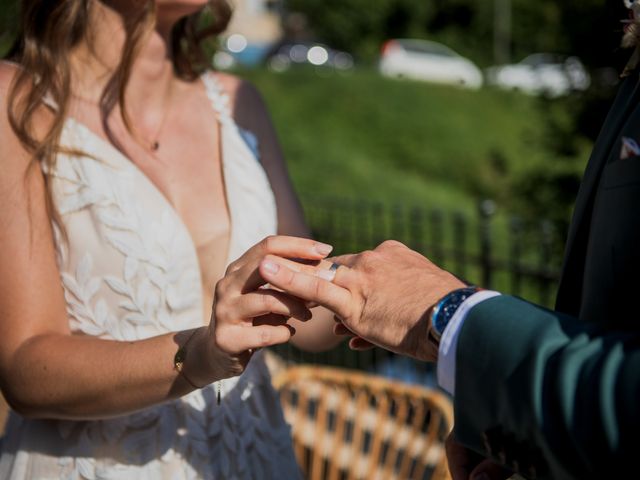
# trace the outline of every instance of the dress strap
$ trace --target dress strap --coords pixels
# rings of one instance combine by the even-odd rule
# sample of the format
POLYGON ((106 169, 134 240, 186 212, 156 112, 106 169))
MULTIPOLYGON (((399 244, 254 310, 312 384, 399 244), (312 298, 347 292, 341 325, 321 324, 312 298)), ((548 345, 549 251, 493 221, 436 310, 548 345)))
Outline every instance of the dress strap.
POLYGON ((231 110, 229 104, 229 96, 221 85, 214 72, 208 71, 201 76, 208 97, 220 123, 224 125, 233 127, 237 132, 242 141, 247 145, 255 158, 260 162, 260 155, 259 142, 257 136, 252 132, 237 125, 231 114, 231 110))
POLYGON ((211 103, 213 108, 217 115, 220 122, 227 125, 236 125, 231 115, 229 104, 229 96, 224 90, 213 72, 207 71, 201 77, 203 83, 205 87, 206 93, 211 103))

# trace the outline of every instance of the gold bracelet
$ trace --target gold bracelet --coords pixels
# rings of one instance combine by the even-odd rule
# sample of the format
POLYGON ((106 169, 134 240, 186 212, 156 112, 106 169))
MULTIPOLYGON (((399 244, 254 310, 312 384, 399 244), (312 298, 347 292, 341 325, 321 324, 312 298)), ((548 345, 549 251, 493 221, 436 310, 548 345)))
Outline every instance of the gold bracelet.
POLYGON ((190 386, 197 390, 203 388, 198 386, 193 382, 189 378, 184 371, 184 363, 186 358, 187 352, 187 346, 198 330, 196 328, 190 335, 183 345, 178 349, 174 357, 174 368, 187 382, 190 386))

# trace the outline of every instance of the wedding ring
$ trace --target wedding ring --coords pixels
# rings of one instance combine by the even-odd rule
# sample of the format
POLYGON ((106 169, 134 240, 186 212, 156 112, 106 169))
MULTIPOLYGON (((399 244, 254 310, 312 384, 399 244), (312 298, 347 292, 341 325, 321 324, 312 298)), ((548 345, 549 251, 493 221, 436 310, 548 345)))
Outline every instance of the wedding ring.
POLYGON ((328 269, 322 269, 316 270, 316 275, 321 278, 327 281, 332 282, 335 277, 336 273, 338 269, 341 265, 337 263, 333 262, 328 269))
POLYGON ((330 277, 330 281, 332 281, 334 280, 337 273, 337 271, 341 266, 341 264, 334 262, 333 262, 329 268, 328 270, 330 277))

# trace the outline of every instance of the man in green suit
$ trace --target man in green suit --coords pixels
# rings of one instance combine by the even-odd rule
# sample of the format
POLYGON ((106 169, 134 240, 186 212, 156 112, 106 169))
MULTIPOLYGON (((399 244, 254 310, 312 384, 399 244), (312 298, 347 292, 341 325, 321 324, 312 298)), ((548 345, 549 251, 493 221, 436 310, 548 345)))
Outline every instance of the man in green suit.
POLYGON ((640 282, 640 147, 640 76, 636 68, 624 80, 589 160, 575 207, 555 310, 551 311, 521 299, 468 286, 417 253, 396 242, 386 242, 373 251, 335 259, 331 269, 312 275, 281 259, 269 256, 261 265, 261 274, 274 286, 332 309, 340 320, 336 327, 337 333, 353 333, 352 348, 363 348, 372 344, 425 361, 437 361, 438 382, 454 396, 455 437, 462 445, 527 478, 580 479, 640 478, 640 282))

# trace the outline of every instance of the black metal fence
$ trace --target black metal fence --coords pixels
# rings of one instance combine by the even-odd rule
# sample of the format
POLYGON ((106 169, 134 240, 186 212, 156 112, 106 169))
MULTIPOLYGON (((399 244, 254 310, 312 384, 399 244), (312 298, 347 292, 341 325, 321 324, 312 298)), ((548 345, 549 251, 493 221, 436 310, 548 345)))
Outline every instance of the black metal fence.
MULTIPOLYGON (((361 199, 306 197, 302 201, 315 238, 333 245, 335 254, 360 251, 373 248, 386 239, 399 240, 465 280, 484 287, 519 296, 545 306, 552 306, 561 263, 565 234, 556 231, 549 221, 529 222, 499 213, 491 200, 480 202, 475 214, 413 205, 386 205, 361 199)), ((354 368, 371 369, 384 373, 385 365, 405 362, 378 349, 364 354, 349 351, 347 347, 321 354, 306 354, 291 347, 278 349, 287 361, 320 363, 354 368)), ((400 366, 401 376, 408 371, 409 366, 400 366)), ((418 365, 418 375, 420 369, 429 369, 418 365)), ((392 372, 386 372, 393 376, 399 376, 392 372)))

